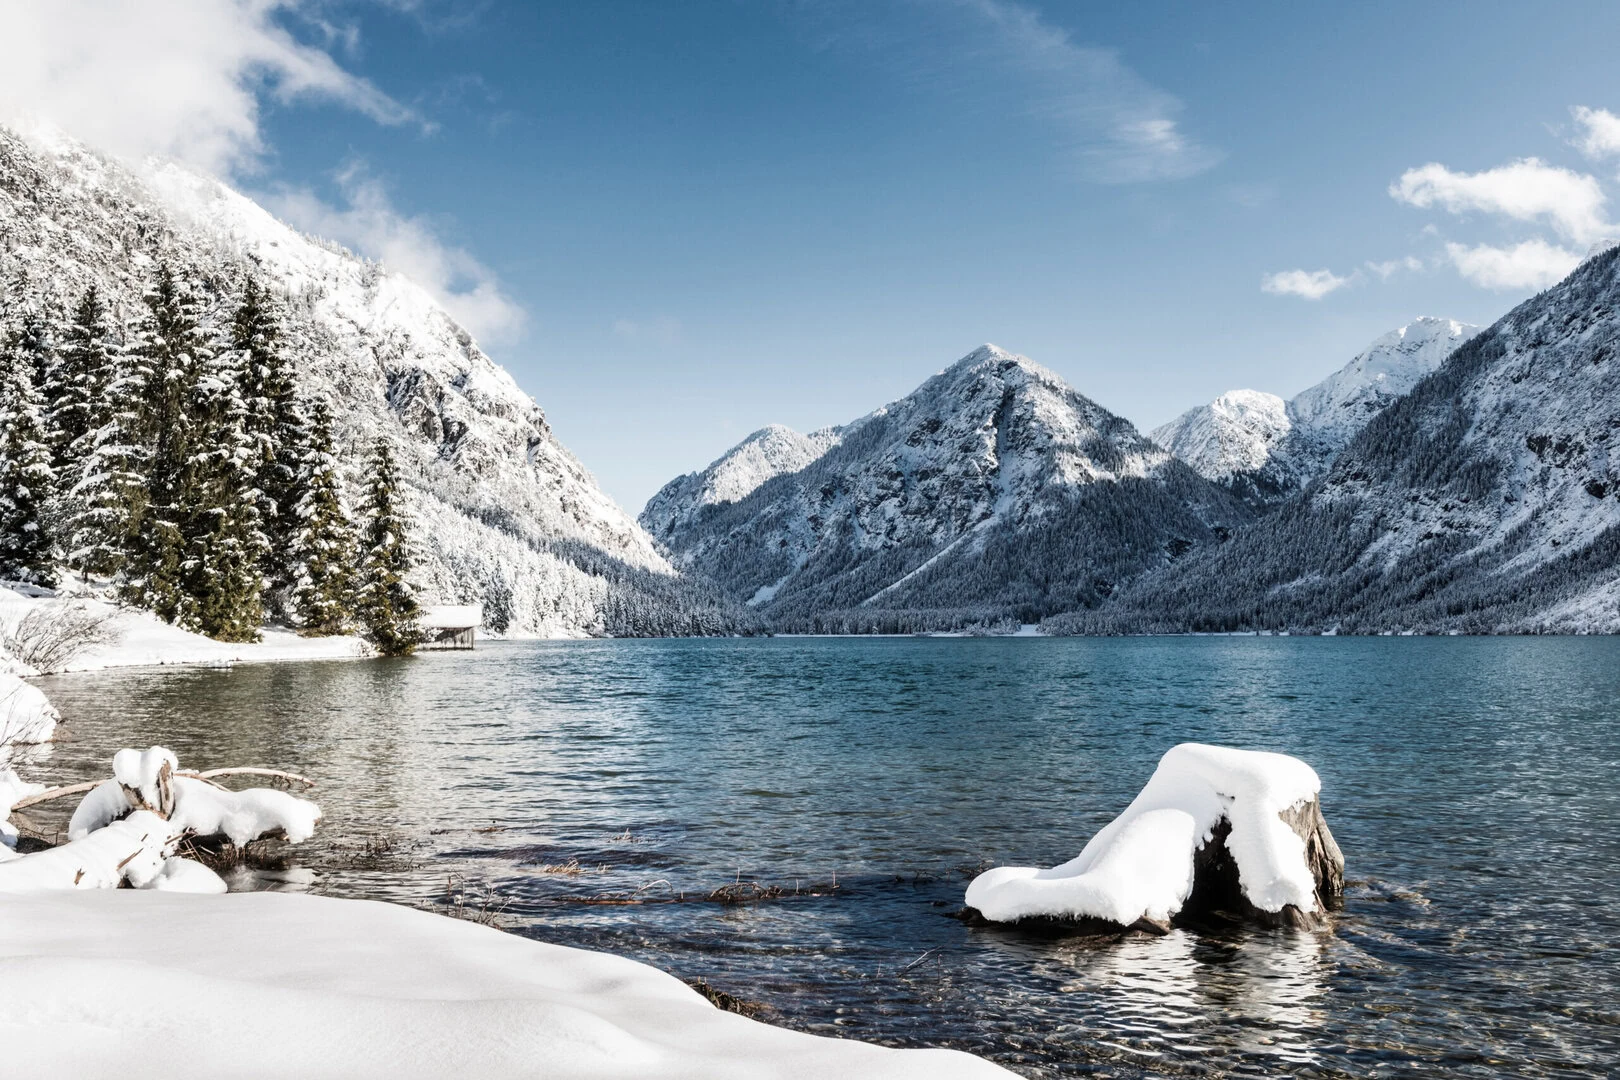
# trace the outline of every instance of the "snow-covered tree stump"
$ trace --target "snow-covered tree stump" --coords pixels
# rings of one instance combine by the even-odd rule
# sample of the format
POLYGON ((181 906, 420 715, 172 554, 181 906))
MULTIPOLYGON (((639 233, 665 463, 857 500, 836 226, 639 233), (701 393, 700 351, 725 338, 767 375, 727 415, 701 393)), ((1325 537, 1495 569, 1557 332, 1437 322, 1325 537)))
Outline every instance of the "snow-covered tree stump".
POLYGON ((1236 860, 1226 843, 1233 826, 1224 818, 1216 824, 1208 841, 1194 853, 1193 889, 1176 917, 1176 922, 1210 921, 1234 917, 1241 921, 1265 927, 1291 926, 1304 929, 1318 929, 1327 925, 1327 912, 1341 906, 1344 883, 1344 858, 1321 811, 1319 796, 1280 812, 1279 817, 1304 842, 1306 864, 1314 884, 1313 906, 1307 908, 1291 903, 1274 912, 1256 906, 1244 893, 1236 860))
POLYGON ((1320 779, 1306 763, 1284 755, 1184 743, 1166 753, 1148 784, 1124 812, 1095 836, 1077 858, 1054 868, 998 867, 981 874, 968 886, 964 916, 970 923, 1015 924, 1024 928, 1073 933, 1167 932, 1174 926, 1229 920, 1270 927, 1322 928, 1342 898, 1344 859, 1320 810, 1320 779))

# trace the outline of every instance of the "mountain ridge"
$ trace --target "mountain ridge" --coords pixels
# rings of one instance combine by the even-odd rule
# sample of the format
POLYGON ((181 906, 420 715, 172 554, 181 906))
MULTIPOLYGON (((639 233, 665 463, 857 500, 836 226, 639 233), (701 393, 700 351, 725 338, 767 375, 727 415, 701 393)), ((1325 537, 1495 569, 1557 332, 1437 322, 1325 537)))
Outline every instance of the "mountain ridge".
MULTIPOLYGON (((768 477, 740 499, 697 507, 659 536, 677 567, 705 574, 782 629, 870 628, 939 629, 988 618, 1029 622, 1061 609, 1097 603, 1129 576, 1217 537, 1248 518, 1247 509, 1118 418, 1025 357, 986 344, 951 365, 907 395, 837 429, 839 439, 800 469, 768 477)), ((681 477, 648 504, 670 522, 669 502, 689 486, 681 477)))
POLYGON ((1271 505, 1298 491, 1327 470, 1335 457, 1365 424, 1436 369, 1453 350, 1482 328, 1452 320, 1424 316, 1380 336, 1341 368, 1289 400, 1254 390, 1228 391, 1209 404, 1191 409, 1149 434, 1205 477, 1232 489, 1257 505, 1271 505))
POLYGON ((1475 633, 1620 632, 1620 387, 1620 252, 1617 247, 1585 261, 1560 283, 1527 300, 1456 349, 1439 368, 1371 420, 1341 452, 1327 473, 1226 544, 1139 579, 1101 610, 1062 617, 1051 624, 1054 631, 1096 633, 1260 630, 1475 633))

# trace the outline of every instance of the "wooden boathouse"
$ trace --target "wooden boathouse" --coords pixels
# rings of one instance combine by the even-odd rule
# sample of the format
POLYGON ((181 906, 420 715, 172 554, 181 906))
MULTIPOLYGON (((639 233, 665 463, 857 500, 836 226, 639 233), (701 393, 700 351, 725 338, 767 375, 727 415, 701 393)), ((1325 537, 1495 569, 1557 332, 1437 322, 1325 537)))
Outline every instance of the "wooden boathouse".
POLYGON ((470 650, 474 648, 476 630, 482 621, 482 610, 480 605, 443 605, 424 608, 417 622, 422 632, 422 641, 418 648, 426 650, 470 650))

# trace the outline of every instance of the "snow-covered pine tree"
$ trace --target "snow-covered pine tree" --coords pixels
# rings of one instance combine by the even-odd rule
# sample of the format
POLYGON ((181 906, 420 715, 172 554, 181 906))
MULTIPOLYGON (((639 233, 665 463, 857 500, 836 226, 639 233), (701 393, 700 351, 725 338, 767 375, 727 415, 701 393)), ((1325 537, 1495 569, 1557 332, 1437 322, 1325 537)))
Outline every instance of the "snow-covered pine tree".
POLYGON ((331 409, 324 398, 316 400, 310 410, 309 445, 299 474, 297 502, 292 514, 298 526, 293 539, 294 566, 293 605, 300 628, 308 635, 321 636, 345 633, 353 620, 355 603, 355 533, 344 504, 340 471, 334 452, 331 409))
POLYGON ((121 591, 126 600, 149 609, 170 622, 180 620, 187 606, 181 580, 186 544, 183 518, 197 506, 195 495, 185 490, 193 475, 192 462, 198 431, 190 412, 201 365, 212 352, 199 322, 199 306, 189 287, 164 263, 144 297, 147 312, 131 348, 141 380, 137 436, 144 451, 145 502, 128 538, 127 570, 121 591))
POLYGON ((51 319, 34 305, 29 303, 22 311, 16 328, 10 336, 10 346, 27 366, 29 377, 36 394, 43 395, 50 381, 55 364, 56 343, 52 331, 51 319))
POLYGON ((83 294, 60 333, 56 359, 43 392, 48 405, 48 428, 51 438, 54 467, 60 481, 78 483, 84 461, 93 449, 93 434, 106 419, 101 415, 109 377, 113 374, 116 349, 104 304, 94 284, 83 294))
POLYGON ((229 327, 229 346, 242 373, 242 390, 247 409, 246 430, 252 445, 256 485, 260 494, 260 512, 267 541, 263 568, 271 590, 278 596, 293 584, 294 543, 300 524, 294 513, 300 470, 308 451, 308 431, 297 401, 282 336, 279 315, 271 296, 251 276, 247 281, 229 327))
POLYGON ((359 612, 371 640, 384 655, 403 655, 413 652, 419 640, 419 606, 406 577, 412 566, 407 534, 409 523, 403 508, 390 444, 386 438, 377 439, 370 464, 362 552, 359 612))
POLYGON ((188 410, 193 437, 179 495, 177 518, 185 541, 181 578, 183 596, 181 624, 219 640, 256 641, 263 618, 264 567, 268 542, 262 529, 261 500, 258 479, 263 464, 261 439, 250 430, 252 410, 245 395, 247 353, 229 348, 200 355, 188 410))
POLYGON ((9 335, 0 358, 0 578, 26 581, 47 586, 55 584, 55 551, 50 527, 53 480, 50 451, 44 428, 44 410, 34 382, 33 355, 22 332, 9 335))
MULTIPOLYGON (((146 474, 151 448, 147 425, 145 396, 151 379, 150 358, 142 350, 127 350, 122 326, 99 337, 99 366, 92 379, 100 394, 91 401, 87 432, 81 444, 69 448, 69 458, 77 460, 77 468, 65 478, 67 565, 81 574, 122 581, 129 567, 135 532, 144 515, 148 499, 146 474)), ((89 347, 100 329, 77 321, 86 311, 81 303, 67 348, 89 347)))

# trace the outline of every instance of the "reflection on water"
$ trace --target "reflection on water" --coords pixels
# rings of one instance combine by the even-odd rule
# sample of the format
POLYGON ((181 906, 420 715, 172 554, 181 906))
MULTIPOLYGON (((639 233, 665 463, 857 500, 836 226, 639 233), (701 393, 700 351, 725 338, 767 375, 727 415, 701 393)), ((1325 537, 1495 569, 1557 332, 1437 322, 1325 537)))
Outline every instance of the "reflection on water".
POLYGON ((399 661, 109 673, 47 680, 66 719, 65 737, 33 771, 61 783, 104 775, 113 749, 164 742, 189 766, 273 764, 318 777, 326 824, 288 863, 241 874, 233 887, 304 889, 436 906, 450 892, 476 907, 489 897, 515 932, 634 956, 770 1007, 779 1023, 903 1045, 950 1045, 986 1054, 1028 1075, 1600 1076, 1620 1057, 1620 915, 1610 900, 1620 802, 1612 777, 1620 755, 1620 643, 1612 640, 1143 639, 1115 640, 777 640, 502 644, 399 661), (1324 777, 1326 811, 1350 862, 1351 890, 1335 932, 1187 933, 1106 943, 969 929, 953 918, 967 879, 985 863, 1059 863, 1130 800, 1167 746, 1186 738, 1286 751, 1312 761, 1324 777))

